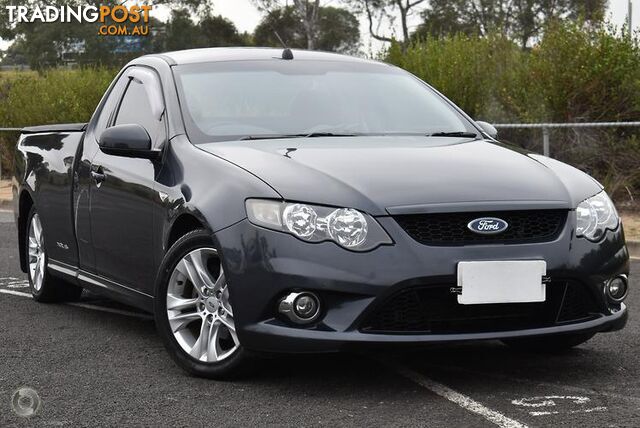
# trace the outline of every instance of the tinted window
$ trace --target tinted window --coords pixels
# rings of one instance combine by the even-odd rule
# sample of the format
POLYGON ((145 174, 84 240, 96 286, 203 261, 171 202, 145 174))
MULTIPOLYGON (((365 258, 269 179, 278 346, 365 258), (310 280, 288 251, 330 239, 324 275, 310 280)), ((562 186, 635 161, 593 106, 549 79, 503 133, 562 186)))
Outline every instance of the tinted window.
POLYGON ((145 88, 141 83, 131 80, 126 90, 118 111, 115 122, 116 125, 123 124, 138 124, 142 126, 147 130, 154 144, 161 135, 162 127, 160 121, 153 117, 149 99, 146 93, 145 88))
POLYGON ((187 130, 193 142, 229 140, 250 136, 282 134, 303 134, 315 132, 350 133, 368 135, 383 134, 426 134, 436 132, 477 132, 468 121, 440 96, 426 85, 402 70, 385 64, 335 61, 296 61, 265 60, 261 61, 244 61, 186 65, 176 67, 178 84, 187 130))

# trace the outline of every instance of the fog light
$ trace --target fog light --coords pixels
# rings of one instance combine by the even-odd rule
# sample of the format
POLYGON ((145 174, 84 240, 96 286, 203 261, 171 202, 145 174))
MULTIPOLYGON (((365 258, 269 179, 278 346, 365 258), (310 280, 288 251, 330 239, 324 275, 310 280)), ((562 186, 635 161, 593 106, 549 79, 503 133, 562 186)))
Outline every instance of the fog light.
POLYGON ((314 293, 308 292, 292 292, 279 301, 278 312, 285 316, 291 321, 297 324, 308 324, 314 322, 320 316, 320 303, 318 297, 314 293))
POLYGON ((626 297, 628 289, 628 283, 626 275, 621 275, 611 279, 605 286, 605 290, 608 297, 615 302, 621 302, 626 297))

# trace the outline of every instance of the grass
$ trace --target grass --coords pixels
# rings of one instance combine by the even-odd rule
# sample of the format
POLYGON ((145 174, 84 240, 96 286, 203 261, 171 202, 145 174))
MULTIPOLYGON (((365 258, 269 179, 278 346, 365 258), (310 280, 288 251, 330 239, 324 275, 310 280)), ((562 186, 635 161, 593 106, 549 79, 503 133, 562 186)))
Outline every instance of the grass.
POLYGON ((627 241, 640 241, 640 213, 636 211, 624 211, 620 213, 625 233, 625 237, 627 241))

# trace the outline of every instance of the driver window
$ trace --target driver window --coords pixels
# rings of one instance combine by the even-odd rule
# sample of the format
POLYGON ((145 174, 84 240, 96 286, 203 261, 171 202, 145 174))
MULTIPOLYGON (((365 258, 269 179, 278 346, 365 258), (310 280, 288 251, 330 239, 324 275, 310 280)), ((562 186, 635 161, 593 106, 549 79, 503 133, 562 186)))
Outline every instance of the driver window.
POLYGON ((113 87, 108 96, 101 110, 94 128, 94 135, 98 138, 107 127, 110 119, 111 119, 115 109, 116 109, 119 101, 121 99, 122 93, 129 81, 129 79, 126 75, 122 75, 113 87))
POLYGON ((127 124, 138 124, 142 126, 146 129, 150 136, 154 146, 156 146, 162 142, 164 135, 164 128, 162 120, 156 119, 153 115, 151 106, 143 84, 131 79, 130 80, 126 90, 124 96, 118 109, 114 125, 127 124))

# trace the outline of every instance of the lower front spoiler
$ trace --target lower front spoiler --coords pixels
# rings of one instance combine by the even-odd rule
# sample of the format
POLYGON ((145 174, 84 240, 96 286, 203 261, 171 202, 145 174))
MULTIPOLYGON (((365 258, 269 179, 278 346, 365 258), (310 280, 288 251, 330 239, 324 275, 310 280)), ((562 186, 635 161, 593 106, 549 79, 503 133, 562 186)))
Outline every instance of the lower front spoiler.
POLYGON ((489 340, 575 333, 596 333, 616 331, 622 329, 626 324, 628 317, 627 308, 623 303, 619 311, 610 315, 602 315, 598 318, 582 322, 542 328, 493 332, 453 334, 371 334, 358 331, 349 331, 343 332, 312 330, 273 324, 266 322, 249 326, 243 330, 241 340, 246 348, 256 351, 266 352, 295 353, 334 352, 344 350, 372 347, 384 347, 415 346, 428 344, 477 340, 489 340))

